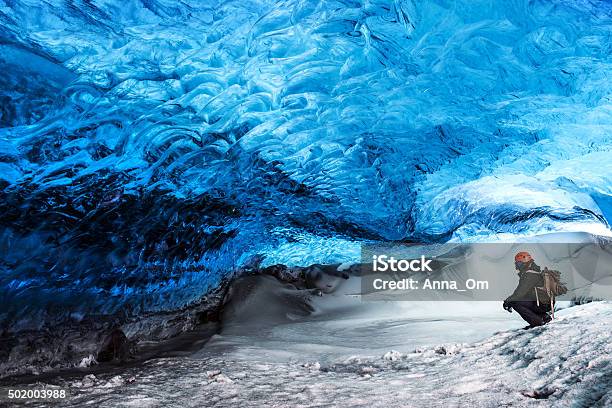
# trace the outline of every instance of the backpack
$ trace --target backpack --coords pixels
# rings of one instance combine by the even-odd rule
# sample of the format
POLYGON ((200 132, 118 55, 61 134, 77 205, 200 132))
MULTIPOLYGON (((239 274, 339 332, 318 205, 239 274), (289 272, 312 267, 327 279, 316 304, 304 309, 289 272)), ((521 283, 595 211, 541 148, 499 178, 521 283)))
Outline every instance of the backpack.
POLYGON ((546 266, 541 273, 544 283, 542 287, 536 287, 535 290, 537 304, 540 305, 540 297, 547 298, 550 302, 552 316, 554 319, 554 311, 555 297, 563 295, 568 292, 568 288, 561 280, 561 272, 554 270, 549 270, 546 266))

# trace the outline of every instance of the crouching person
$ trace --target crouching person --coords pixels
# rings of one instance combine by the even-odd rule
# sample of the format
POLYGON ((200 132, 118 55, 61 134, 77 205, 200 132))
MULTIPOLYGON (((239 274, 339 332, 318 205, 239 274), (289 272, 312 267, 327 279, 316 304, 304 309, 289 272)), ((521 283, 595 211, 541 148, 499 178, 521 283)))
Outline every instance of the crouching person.
POLYGON ((502 307, 510 313, 514 309, 529 325, 524 329, 541 326, 551 321, 549 314, 551 307, 549 302, 543 302, 538 297, 538 288, 544 287, 544 279, 541 269, 535 262, 529 253, 525 252, 518 252, 515 257, 515 267, 518 272, 519 282, 517 288, 504 302, 502 307))

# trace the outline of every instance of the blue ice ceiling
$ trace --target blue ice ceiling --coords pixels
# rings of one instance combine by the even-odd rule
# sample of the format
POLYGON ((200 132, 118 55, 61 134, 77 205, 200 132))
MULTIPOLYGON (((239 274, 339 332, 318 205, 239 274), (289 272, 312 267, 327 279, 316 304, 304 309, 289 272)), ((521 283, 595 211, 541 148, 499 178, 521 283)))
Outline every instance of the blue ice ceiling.
POLYGON ((266 254, 266 263, 306 264, 354 259, 358 254, 357 242, 364 240, 481 240, 558 231, 585 231, 608 234, 612 208, 612 4, 601 1, 217 1, 126 0, 49 2, 0 0, 0 238, 2 303, 7 306, 1 321, 61 304, 67 310, 113 312, 122 307, 134 312, 175 307, 196 299, 254 254, 266 254))

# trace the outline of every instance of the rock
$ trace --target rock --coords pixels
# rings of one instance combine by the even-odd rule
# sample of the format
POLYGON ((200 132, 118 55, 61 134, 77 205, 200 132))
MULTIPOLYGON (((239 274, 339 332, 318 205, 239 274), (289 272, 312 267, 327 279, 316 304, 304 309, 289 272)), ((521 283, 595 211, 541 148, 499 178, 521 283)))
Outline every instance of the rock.
POLYGON ((283 282, 295 284, 303 283, 300 278, 300 270, 303 268, 290 268, 284 265, 277 264, 266 267, 260 270, 260 273, 273 276, 279 280, 283 282))
POLYGON ((435 349, 435 351, 436 354, 446 355, 447 354, 447 350, 442 346, 439 347, 435 349))
POLYGON ((220 321, 219 310, 205 310, 207 311, 202 311, 197 313, 197 315, 198 323, 203 324, 214 322, 218 322, 220 321))
POLYGON ((127 338, 121 329, 115 328, 105 339, 97 355, 97 362, 108 362, 113 361, 124 362, 131 357, 131 345, 127 338))
POLYGON ((553 388, 542 388, 544 389, 540 389, 524 391, 523 390, 522 395, 523 395, 530 398, 537 399, 546 399, 552 395, 557 390, 553 388))

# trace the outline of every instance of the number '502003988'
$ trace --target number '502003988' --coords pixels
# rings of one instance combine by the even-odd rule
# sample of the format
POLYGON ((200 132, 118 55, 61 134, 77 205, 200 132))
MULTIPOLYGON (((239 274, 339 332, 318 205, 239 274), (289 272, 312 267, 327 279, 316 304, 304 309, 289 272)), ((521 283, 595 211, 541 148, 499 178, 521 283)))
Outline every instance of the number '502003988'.
POLYGON ((61 399, 67 397, 66 390, 62 389, 9 389, 7 395, 8 399, 61 399))

